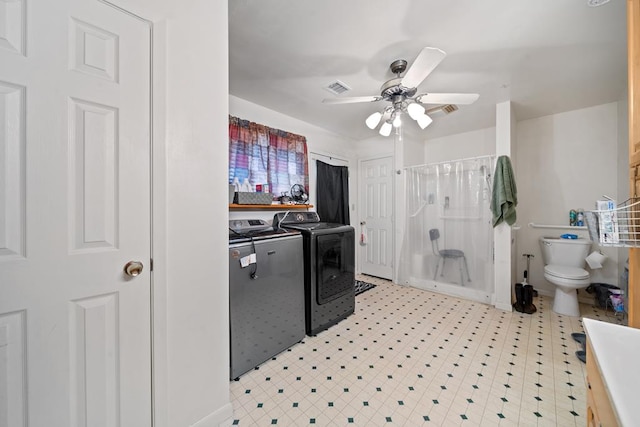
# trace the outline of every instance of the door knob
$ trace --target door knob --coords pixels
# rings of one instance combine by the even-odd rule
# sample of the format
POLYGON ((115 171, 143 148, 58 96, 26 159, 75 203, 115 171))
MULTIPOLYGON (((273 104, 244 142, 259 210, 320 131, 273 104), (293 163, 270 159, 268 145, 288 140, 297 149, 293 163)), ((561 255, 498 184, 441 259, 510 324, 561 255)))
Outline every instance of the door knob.
POLYGON ((141 262, 137 261, 129 261, 124 267, 124 271, 128 276, 135 277, 139 275, 142 271, 144 266, 141 262))

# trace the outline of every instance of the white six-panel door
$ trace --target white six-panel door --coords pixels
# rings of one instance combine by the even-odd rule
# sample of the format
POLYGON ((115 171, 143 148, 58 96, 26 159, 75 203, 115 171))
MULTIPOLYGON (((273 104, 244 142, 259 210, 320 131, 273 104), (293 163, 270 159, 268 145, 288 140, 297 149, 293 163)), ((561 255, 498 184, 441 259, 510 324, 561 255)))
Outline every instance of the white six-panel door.
POLYGON ((151 425, 150 315, 150 29, 145 23, 95 0, 0 0, 0 217, 0 426, 147 426, 151 425), (131 260, 143 262, 144 268, 137 277, 126 276, 122 268, 131 260))
POLYGON ((393 157, 385 157, 376 159, 361 161, 359 166, 360 176, 359 180, 361 213, 360 232, 366 233, 366 244, 360 244, 360 256, 362 273, 392 280, 393 274, 393 206, 392 202, 393 178, 393 157))

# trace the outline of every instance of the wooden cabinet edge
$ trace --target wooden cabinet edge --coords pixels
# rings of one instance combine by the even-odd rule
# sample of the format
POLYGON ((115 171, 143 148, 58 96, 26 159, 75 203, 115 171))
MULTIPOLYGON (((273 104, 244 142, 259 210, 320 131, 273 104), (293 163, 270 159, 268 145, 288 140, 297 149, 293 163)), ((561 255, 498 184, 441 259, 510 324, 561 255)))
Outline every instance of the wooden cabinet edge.
MULTIPOLYGON (((587 340, 586 352, 587 368, 587 413, 592 412, 594 417, 593 421, 596 426, 600 425, 610 427, 616 427, 619 425, 607 391, 593 349, 589 340, 587 340)), ((588 423, 591 420, 587 420, 587 425, 592 425, 588 423)), ((608 379, 611 380, 620 380, 618 379, 608 379)))

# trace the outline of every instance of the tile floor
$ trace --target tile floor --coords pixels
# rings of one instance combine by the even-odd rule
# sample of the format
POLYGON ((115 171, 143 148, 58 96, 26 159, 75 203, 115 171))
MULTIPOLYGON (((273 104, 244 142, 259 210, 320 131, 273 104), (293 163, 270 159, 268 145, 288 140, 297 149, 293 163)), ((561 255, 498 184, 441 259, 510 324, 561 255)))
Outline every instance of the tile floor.
MULTIPOLYGON (((308 338, 230 383, 234 417, 233 425, 246 426, 422 426, 584 426, 586 402, 585 365, 576 358, 575 351, 582 348, 571 337, 571 332, 583 332, 581 319, 557 315, 551 311, 549 298, 541 296, 533 301, 539 310, 532 315, 504 312, 483 304, 394 284, 381 279, 360 275, 359 279, 375 283, 377 287, 357 296, 355 314, 313 338, 308 338)), ((580 305, 583 316, 618 323, 625 320, 588 305, 580 305)))

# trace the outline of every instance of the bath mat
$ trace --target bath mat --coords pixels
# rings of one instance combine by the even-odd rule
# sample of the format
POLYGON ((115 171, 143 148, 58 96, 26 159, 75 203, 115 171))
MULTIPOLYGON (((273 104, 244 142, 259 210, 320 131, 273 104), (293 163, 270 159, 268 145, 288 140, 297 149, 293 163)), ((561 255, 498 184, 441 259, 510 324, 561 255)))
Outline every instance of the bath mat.
POLYGON ((376 285, 366 282, 358 280, 356 280, 355 287, 355 295, 357 295, 362 293, 375 287, 376 285))

